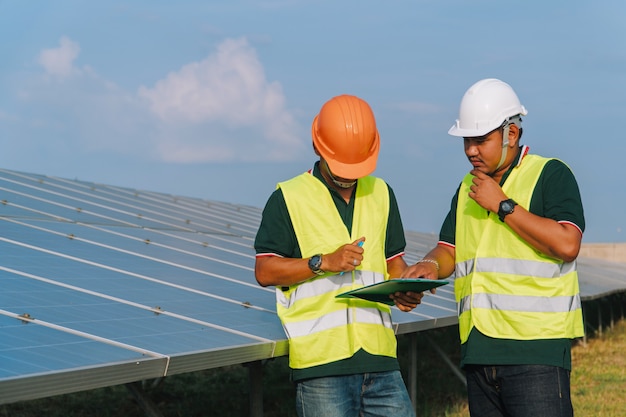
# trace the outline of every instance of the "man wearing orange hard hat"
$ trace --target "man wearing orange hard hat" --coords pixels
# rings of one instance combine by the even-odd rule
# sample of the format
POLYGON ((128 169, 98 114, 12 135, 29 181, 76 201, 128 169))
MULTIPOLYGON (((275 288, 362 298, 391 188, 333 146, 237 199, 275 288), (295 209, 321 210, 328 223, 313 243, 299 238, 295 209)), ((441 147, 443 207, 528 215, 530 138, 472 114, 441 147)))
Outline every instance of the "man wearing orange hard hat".
MULTIPOLYGON (((266 204, 255 242, 256 257, 255 274, 260 286, 276 286, 277 311, 289 340, 289 361, 292 379, 297 385, 296 407, 299 416, 415 416, 396 358, 396 339, 391 324, 391 311, 388 305, 355 298, 335 298, 339 293, 400 276, 407 266, 403 258, 406 243, 401 218, 393 191, 383 180, 370 175, 375 170, 380 146, 380 139, 374 115, 367 102, 353 95, 341 95, 331 99, 323 105, 312 126, 313 147, 319 158, 312 169, 278 185, 266 204)), ((399 310, 410 311, 418 305, 423 294, 409 292, 390 295, 399 310)))

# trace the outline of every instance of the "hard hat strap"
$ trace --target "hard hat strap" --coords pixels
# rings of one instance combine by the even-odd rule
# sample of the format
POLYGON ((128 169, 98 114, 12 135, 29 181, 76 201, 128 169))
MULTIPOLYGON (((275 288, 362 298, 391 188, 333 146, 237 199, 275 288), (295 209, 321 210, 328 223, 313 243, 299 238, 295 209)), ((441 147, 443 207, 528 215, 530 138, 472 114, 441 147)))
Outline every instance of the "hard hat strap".
POLYGON ((503 132, 502 147, 501 158, 496 168, 497 171, 504 163, 506 159, 508 151, 509 139, 510 122, 508 120, 506 121, 505 121, 502 127, 503 127, 503 132))
POLYGON ((337 180, 330 170, 329 166, 325 160, 323 160, 323 165, 327 173, 334 184, 338 187, 343 189, 347 189, 353 187, 357 182, 357 180, 356 180, 349 182, 344 182, 337 180))
POLYGON ((502 152, 500 161, 496 169, 497 170, 503 165, 507 155, 509 142, 509 133, 511 124, 515 124, 520 130, 520 136, 517 138, 521 137, 521 126, 522 120, 519 114, 514 116, 512 116, 503 122, 503 124, 499 127, 503 129, 502 152))

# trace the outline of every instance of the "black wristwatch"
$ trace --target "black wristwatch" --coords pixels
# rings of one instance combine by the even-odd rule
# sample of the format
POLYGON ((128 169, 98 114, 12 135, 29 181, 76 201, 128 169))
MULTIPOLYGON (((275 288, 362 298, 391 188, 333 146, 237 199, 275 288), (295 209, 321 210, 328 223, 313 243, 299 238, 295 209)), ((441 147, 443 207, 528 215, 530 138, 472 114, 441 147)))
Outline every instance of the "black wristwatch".
POLYGON ((504 220, 505 216, 514 212, 514 209, 517 204, 513 199, 508 199, 500 202, 498 213, 498 218, 499 216, 500 221, 504 222, 504 220))
POLYGON ((313 256, 308 260, 308 266, 311 270, 311 271, 317 275, 322 275, 325 273, 321 268, 322 260, 322 256, 321 254, 317 254, 313 256))

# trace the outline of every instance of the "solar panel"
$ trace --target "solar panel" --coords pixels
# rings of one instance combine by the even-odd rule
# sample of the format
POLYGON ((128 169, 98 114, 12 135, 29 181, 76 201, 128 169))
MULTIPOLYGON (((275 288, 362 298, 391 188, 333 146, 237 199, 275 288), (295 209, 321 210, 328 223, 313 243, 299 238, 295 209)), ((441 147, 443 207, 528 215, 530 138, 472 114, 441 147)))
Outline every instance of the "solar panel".
MULTIPOLYGON (((287 355, 287 342, 276 312, 274 289, 261 287, 255 282, 253 241, 261 216, 261 208, 177 196, 6 170, 0 171, 0 404, 113 385, 287 355)), ((421 305, 409 314, 394 308, 392 315, 396 333, 410 333, 457 323, 453 286, 437 288, 436 294, 427 293, 421 305)), ((580 260, 583 295, 592 296, 626 289, 625 273, 619 269, 580 260)), ((416 262, 437 242, 435 235, 407 231, 407 263, 416 262)))

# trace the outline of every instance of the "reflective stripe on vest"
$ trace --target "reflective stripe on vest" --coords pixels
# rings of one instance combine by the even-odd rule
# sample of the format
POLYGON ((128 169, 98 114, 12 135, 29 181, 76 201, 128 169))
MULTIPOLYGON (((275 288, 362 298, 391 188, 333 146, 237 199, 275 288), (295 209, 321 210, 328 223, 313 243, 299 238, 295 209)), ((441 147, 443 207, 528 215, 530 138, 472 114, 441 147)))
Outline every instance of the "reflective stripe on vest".
POLYGON ((307 258, 317 253, 331 253, 341 246, 362 236, 366 237, 363 260, 355 272, 341 275, 329 273, 320 277, 315 277, 284 290, 277 288, 277 311, 290 342, 289 367, 300 369, 332 362, 350 357, 361 348, 372 354, 396 357, 396 341, 392 326, 389 306, 358 299, 335 299, 336 294, 388 279, 384 252, 389 206, 389 191, 384 181, 373 177, 358 179, 351 236, 338 213, 329 191, 323 183, 311 174, 306 173, 278 185, 282 190, 303 258, 307 258))
MULTIPOLYGON (((497 271, 503 273, 521 275, 525 274, 537 277, 546 278, 557 278, 568 274, 576 270, 576 261, 559 264, 550 263, 519 259, 483 258, 476 265, 475 272, 493 272, 497 271)), ((456 263, 456 277, 462 277, 467 275, 474 269, 474 258, 463 262, 456 263)))
MULTIPOLYGON (((464 179, 459 192, 457 211, 455 286, 461 342, 465 343, 473 326, 488 337, 523 340, 579 337, 583 335, 581 303, 575 262, 567 263, 541 254, 524 241, 505 224, 498 219, 497 213, 489 213, 468 196, 473 177, 469 175, 464 179)), ((505 194, 516 201, 522 207, 528 209, 534 189, 548 159, 532 155, 526 155, 519 166, 515 167, 503 186, 505 194)))

